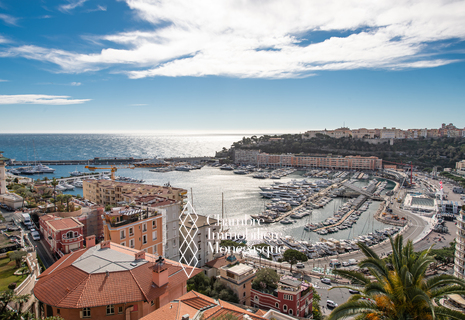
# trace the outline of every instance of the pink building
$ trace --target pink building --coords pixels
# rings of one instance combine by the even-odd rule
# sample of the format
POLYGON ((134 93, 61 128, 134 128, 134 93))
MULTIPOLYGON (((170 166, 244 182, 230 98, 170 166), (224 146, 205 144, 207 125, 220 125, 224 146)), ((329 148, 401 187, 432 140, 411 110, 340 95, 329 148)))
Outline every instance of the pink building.
POLYGON ((305 317, 312 313, 313 289, 311 285, 292 278, 282 278, 278 284, 278 288, 274 290, 266 289, 261 290, 251 289, 251 306, 265 310, 273 309, 292 316, 305 317))
POLYGON ((61 257, 65 254, 70 253, 71 251, 83 248, 83 239, 84 241, 83 233, 84 225, 75 218, 70 217, 66 218, 61 218, 50 214, 39 217, 40 231, 48 244, 52 253, 61 257))

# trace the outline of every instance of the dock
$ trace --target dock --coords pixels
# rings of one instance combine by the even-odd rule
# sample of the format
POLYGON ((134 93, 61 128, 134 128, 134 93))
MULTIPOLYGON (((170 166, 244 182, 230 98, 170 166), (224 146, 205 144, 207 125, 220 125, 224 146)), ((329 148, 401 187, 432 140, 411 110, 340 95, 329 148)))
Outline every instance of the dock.
MULTIPOLYGON (((300 205, 285 213, 277 218, 273 219, 272 223, 278 222, 294 213, 296 211, 307 205, 307 203, 319 197, 326 196, 327 192, 334 188, 338 188, 341 183, 336 183, 313 195, 307 199, 300 205)), ((344 182, 348 180, 343 181, 344 182)))
POLYGON ((313 230, 313 232, 317 232, 321 230, 323 230, 329 228, 335 227, 341 224, 357 210, 352 209, 343 216, 337 223, 330 225, 326 226, 313 230))

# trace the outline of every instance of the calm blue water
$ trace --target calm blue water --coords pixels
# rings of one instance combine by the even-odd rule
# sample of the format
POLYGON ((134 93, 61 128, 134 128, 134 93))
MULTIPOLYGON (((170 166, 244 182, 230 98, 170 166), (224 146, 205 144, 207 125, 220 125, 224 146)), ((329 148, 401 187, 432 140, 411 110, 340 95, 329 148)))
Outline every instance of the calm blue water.
POLYGON ((220 151, 224 147, 229 148, 233 142, 240 140, 245 135, 166 135, 144 134, 0 134, 0 150, 4 152, 4 156, 22 161, 60 160, 85 160, 97 157, 133 157, 137 158, 170 157, 205 156, 214 156, 216 151, 220 151))

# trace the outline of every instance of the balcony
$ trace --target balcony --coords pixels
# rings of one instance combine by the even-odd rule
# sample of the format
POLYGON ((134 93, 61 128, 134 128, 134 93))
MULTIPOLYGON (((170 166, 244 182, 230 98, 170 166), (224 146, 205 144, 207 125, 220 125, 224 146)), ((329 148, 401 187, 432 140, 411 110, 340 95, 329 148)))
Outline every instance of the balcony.
MULTIPOLYGON (((139 221, 144 220, 148 218, 161 215, 160 213, 152 212, 148 213, 144 212, 143 213, 139 213, 132 215, 123 215, 119 216, 124 218, 120 221, 112 221, 110 220, 109 224, 113 227, 118 227, 133 223, 139 221)), ((109 216, 107 216, 106 219, 108 223, 108 220, 109 216)), ((144 232, 148 231, 147 230, 146 228, 144 232)))
POLYGON ((71 244, 77 242, 83 241, 83 236, 81 235, 79 235, 75 237, 71 237, 63 236, 62 239, 62 244, 71 244))

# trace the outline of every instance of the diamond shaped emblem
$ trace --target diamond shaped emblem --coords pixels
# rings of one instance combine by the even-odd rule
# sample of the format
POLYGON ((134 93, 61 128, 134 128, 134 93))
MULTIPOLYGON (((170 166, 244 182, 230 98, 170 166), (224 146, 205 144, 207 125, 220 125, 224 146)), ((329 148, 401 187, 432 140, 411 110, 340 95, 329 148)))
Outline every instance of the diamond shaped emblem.
POLYGON ((198 231, 198 228, 196 223, 198 219, 198 216, 195 211, 190 202, 188 202, 182 212, 179 218, 181 222, 180 224, 179 231, 180 237, 182 238, 182 242, 179 247, 180 253, 180 259, 179 263, 186 274, 189 279, 196 268, 195 267, 198 263, 197 254, 199 250, 194 240, 194 238, 198 231), (193 267, 189 273, 181 262, 182 261, 189 266, 193 267))

